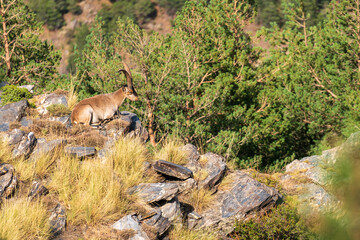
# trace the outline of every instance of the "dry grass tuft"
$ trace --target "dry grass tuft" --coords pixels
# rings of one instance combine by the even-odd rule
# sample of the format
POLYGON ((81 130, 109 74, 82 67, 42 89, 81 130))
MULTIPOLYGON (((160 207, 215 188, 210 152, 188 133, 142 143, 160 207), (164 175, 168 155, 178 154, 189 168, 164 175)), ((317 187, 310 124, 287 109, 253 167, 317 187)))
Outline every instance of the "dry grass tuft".
POLYGON ((9 126, 9 131, 12 131, 14 129, 18 129, 22 127, 21 123, 16 121, 12 122, 11 122, 9 126))
POLYGON ((211 205, 214 201, 215 196, 213 195, 213 191, 209 190, 210 189, 198 188, 194 188, 196 189, 192 189, 192 191, 185 195, 181 196, 180 197, 181 202, 183 202, 189 204, 194 207, 195 210, 199 213, 201 213, 206 209, 211 206, 211 205))
POLYGON ((42 137, 47 137, 45 138, 50 139, 53 137, 62 137, 66 134, 67 130, 65 126, 61 123, 59 122, 46 120, 34 119, 32 124, 24 130, 30 132, 34 132, 34 133, 37 138, 42 137))
POLYGON ((191 230, 184 228, 179 225, 175 225, 171 230, 169 234, 169 239, 174 240, 216 240, 220 238, 213 232, 208 231, 204 230, 191 230))
POLYGON ((106 142, 107 140, 107 138, 99 133, 99 131, 95 130, 92 129, 91 131, 87 132, 85 132, 79 135, 69 139, 68 142, 69 143, 74 145, 78 145, 90 147, 95 147, 102 148, 106 142))
POLYGON ((49 106, 48 105, 47 109, 49 113, 50 116, 60 117, 63 116, 68 115, 72 112, 71 111, 69 108, 62 104, 53 104, 49 106))
POLYGON ((187 163, 186 159, 188 158, 187 154, 183 151, 179 150, 179 147, 184 146, 183 142, 176 138, 168 138, 165 142, 163 146, 154 153, 155 160, 160 159, 175 163, 176 164, 183 165, 187 163))
POLYGON ((30 239, 48 239, 50 235, 50 227, 48 219, 49 217, 49 213, 43 203, 39 201, 30 202, 24 199, 17 199, 13 200, 6 200, 2 205, 0 212, 0 239, 11 239, 15 240, 30 239))
POLYGON ((68 91, 61 89, 57 89, 51 93, 54 93, 52 94, 63 95, 68 95, 68 91))
POLYGON ((78 102, 78 95, 75 91, 73 83, 71 81, 71 84, 70 89, 67 96, 68 107, 70 110, 74 110, 73 109, 78 102))

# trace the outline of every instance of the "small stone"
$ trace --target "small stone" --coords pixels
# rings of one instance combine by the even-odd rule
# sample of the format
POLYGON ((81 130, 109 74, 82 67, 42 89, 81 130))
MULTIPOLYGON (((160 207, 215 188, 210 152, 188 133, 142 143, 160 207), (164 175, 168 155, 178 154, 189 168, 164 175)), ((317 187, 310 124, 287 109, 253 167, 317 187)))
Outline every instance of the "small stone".
POLYGON ((28 196, 28 198, 29 196, 31 200, 32 199, 45 195, 49 193, 48 189, 39 182, 35 181, 34 181, 32 185, 31 191, 30 192, 28 196))
POLYGON ((61 204, 57 204, 57 205, 52 211, 51 215, 49 219, 51 228, 51 233, 55 236, 60 234, 65 227, 66 223, 66 213, 65 206, 64 208, 61 204))
POLYGON ((162 160, 158 160, 153 164, 153 168, 158 172, 165 175, 183 180, 193 177, 193 174, 191 170, 187 168, 177 164, 162 160))
POLYGON ((0 198, 6 198, 10 196, 14 191, 17 185, 17 179, 15 175, 15 171, 12 165, 4 163, 0 163, 0 198))

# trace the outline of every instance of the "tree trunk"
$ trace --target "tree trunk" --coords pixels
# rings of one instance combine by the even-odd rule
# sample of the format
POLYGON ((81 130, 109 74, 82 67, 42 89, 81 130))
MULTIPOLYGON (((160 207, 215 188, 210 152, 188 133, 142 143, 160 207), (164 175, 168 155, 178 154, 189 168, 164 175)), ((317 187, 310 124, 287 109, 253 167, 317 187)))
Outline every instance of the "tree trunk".
POLYGON ((1 2, 1 6, 0 13, 3 20, 2 24, 3 32, 3 36, 5 55, 5 63, 7 67, 7 77, 10 77, 11 75, 11 62, 10 57, 11 59, 10 52, 10 48, 7 33, 7 28, 5 19, 5 12, 2 0, 1 2))

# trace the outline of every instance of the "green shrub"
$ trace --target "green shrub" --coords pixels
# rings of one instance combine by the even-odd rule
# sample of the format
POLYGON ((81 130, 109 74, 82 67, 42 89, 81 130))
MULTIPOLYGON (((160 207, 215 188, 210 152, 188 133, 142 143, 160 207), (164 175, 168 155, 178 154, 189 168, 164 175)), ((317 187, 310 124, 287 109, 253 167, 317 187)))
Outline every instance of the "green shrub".
POLYGON ((49 106, 48 105, 47 109, 50 115, 53 116, 62 116, 70 114, 72 112, 69 109, 69 108, 62 104, 53 104, 49 106))
POLYGON ((13 102, 17 102, 22 100, 24 99, 28 99, 32 97, 32 95, 28 90, 24 88, 20 88, 16 86, 12 85, 7 85, 3 87, 2 86, 2 91, 3 91, 1 95, 1 104, 2 106, 13 102))
POLYGON ((310 231, 297 213, 296 209, 293 208, 286 204, 282 204, 274 208, 269 212, 261 214, 259 217, 253 218, 248 221, 244 222, 237 222, 236 225, 235 231, 232 236, 235 239, 303 239, 315 239, 315 235, 310 231))

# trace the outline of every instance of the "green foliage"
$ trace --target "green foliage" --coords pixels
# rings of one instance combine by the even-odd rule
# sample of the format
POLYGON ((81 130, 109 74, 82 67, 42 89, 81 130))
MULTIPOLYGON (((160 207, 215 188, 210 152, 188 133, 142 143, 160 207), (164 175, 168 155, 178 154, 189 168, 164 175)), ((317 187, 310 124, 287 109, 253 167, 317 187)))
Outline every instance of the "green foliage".
POLYGON ((26 88, 20 88, 16 86, 12 85, 7 85, 3 87, 2 86, 1 100, 1 104, 2 106, 7 104, 20 101, 24 99, 29 99, 33 96, 32 95, 26 88))
POLYGON ((237 222, 232 238, 239 240, 244 239, 255 239, 253 240, 265 239, 316 239, 314 234, 308 229, 303 221, 297 213, 297 210, 285 204, 282 204, 272 209, 270 212, 261 214, 260 216, 252 218, 247 221, 241 221, 237 222))
POLYGON ((69 56, 67 69, 70 73, 75 74, 76 66, 75 60, 77 56, 77 55, 81 55, 86 43, 86 37, 89 35, 90 31, 89 26, 86 24, 82 24, 81 26, 77 28, 74 34, 71 46, 71 49, 74 49, 74 52, 69 56))
POLYGON ((53 50, 53 46, 46 41, 41 41, 39 37, 42 27, 36 20, 35 16, 21 0, 16 0, 11 2, 5 1, 1 3, 1 7, 5 9, 0 18, 0 24, 3 26, 0 30, 0 75, 5 74, 3 81, 7 81, 11 84, 35 84, 39 90, 47 86, 49 82, 55 82, 57 78, 57 67, 61 57, 59 52, 53 50))
POLYGON ((173 15, 177 12, 180 11, 184 4, 185 4, 186 0, 156 0, 156 2, 160 7, 165 8, 165 9, 169 15, 173 15))
POLYGON ((69 108, 62 104, 53 104, 49 106, 48 105, 47 109, 50 115, 53 116, 58 117, 68 115, 72 112, 69 109, 69 108))

